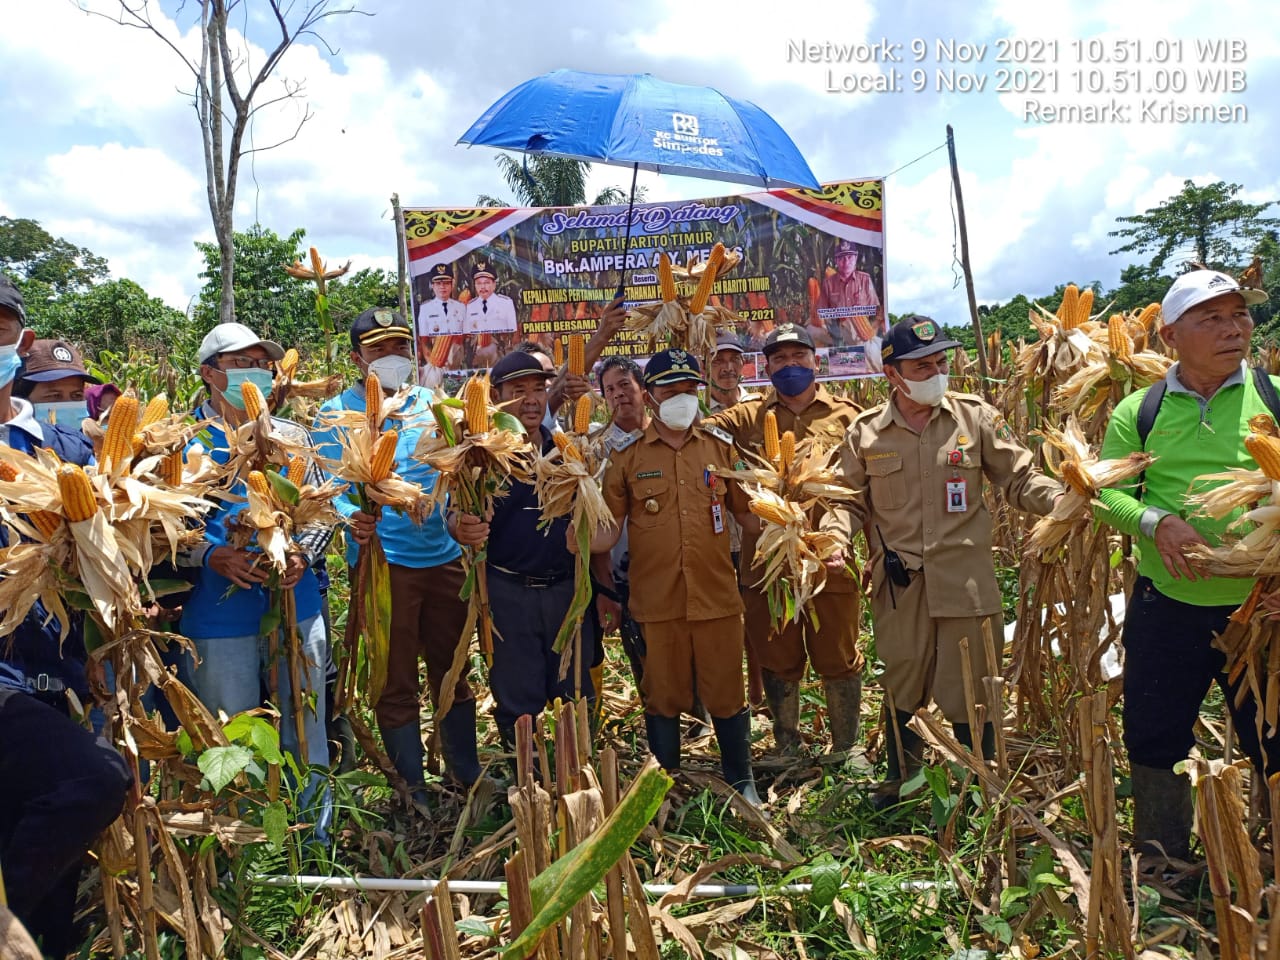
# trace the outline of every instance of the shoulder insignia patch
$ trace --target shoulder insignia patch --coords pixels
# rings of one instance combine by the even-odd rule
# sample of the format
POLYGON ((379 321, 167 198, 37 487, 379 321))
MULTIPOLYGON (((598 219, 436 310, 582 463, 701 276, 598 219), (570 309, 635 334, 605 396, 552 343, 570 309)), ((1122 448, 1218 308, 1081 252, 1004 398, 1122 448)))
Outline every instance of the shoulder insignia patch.
POLYGON ((708 425, 704 425, 705 431, 723 442, 732 446, 734 445, 733 437, 727 432, 717 427, 708 425))

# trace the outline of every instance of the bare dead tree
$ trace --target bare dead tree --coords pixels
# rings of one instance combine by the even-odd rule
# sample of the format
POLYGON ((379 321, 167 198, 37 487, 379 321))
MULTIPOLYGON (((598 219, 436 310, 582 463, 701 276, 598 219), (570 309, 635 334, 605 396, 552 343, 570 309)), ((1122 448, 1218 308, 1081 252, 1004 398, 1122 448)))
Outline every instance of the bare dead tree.
POLYGON ((250 154, 274 149, 295 139, 312 114, 307 107, 290 135, 265 146, 245 147, 245 137, 257 112, 304 96, 303 83, 281 78, 282 93, 259 101, 263 88, 289 49, 303 37, 312 36, 332 55, 336 53, 315 29, 324 19, 357 11, 352 7, 334 8, 331 0, 311 0, 305 4, 292 0, 252 0, 268 9, 275 24, 272 35, 276 43, 259 66, 251 65, 247 26, 249 0, 186 0, 178 6, 175 21, 188 12, 198 12, 201 46, 199 57, 191 56, 153 22, 153 0, 116 0, 110 13, 90 7, 90 0, 73 0, 81 10, 124 26, 149 31, 176 55, 193 75, 194 89, 182 92, 191 98, 201 128, 208 203, 221 257, 220 322, 235 320, 234 287, 235 254, 233 214, 241 160, 250 154), (243 8, 247 28, 241 31, 243 46, 235 42, 228 32, 228 19, 237 8, 243 8))

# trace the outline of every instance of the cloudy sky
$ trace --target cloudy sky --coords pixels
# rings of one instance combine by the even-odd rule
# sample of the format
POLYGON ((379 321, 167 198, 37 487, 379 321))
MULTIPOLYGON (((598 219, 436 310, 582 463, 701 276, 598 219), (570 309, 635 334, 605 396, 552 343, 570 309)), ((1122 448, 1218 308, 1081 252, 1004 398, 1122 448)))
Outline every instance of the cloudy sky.
MULTIPOLYGON (((361 13, 330 19, 320 27, 329 49, 309 37, 286 56, 277 76, 302 86, 305 97, 258 114, 252 142, 263 147, 292 133, 304 108, 311 114, 294 141, 245 162, 239 184, 237 227, 258 221, 283 235, 300 226, 328 259, 395 268, 395 238, 389 199, 396 192, 407 206, 467 206, 481 193, 507 195, 489 149, 455 146, 456 138, 503 92, 529 78, 559 67, 614 73, 649 72, 672 81, 711 85, 761 105, 791 134, 821 181, 890 174, 885 191, 890 310, 928 312, 944 322, 962 322, 968 314, 953 258, 954 226, 944 127, 955 126, 978 298, 993 303, 1069 281, 1114 284, 1127 259, 1110 255, 1115 217, 1142 211, 1176 193, 1185 179, 1242 183, 1250 200, 1280 199, 1280 163, 1276 159, 1280 14, 1261 2, 1162 0, 1158 2, 979 0, 967 4, 898 0, 744 0, 738 4, 601 0, 591 3, 439 3, 421 0, 354 0, 361 13), (1142 119, 1142 104, 1244 105, 1248 121, 1214 124, 1142 119), (798 62, 795 46, 829 42, 847 49, 887 41, 904 63, 798 62), (1026 119, 1031 99, 1043 106, 1117 105, 1128 123, 1047 123, 1026 119), (872 80, 892 67, 901 73, 902 92, 848 93, 827 89, 872 80), (980 62, 940 62, 938 43, 986 47, 980 62), (1212 62, 1200 43, 1234 39, 1236 60, 1212 62), (982 90, 938 92, 939 73, 966 76, 982 90), (997 92, 1000 81, 1057 86, 1057 93, 997 92), (1242 92, 1200 92, 1201 84, 1230 82, 1233 68, 1242 92), (1114 89, 1093 96, 1075 89, 1099 82, 1114 89), (912 69, 924 70, 925 90, 913 93, 912 69), (1137 83, 1151 92, 1116 92, 1137 83)), ((0 103, 6 132, 0 158, 0 215, 34 218, 53 232, 108 258, 113 275, 130 277, 182 309, 199 288, 196 240, 212 240, 199 133, 189 98, 190 73, 156 37, 81 12, 119 10, 116 0, 7 0, 7 28, 0 32, 0 103)), ((715 182, 641 175, 652 201, 736 193, 715 182)), ((153 19, 176 46, 193 50, 192 4, 150 2, 153 19)), ((263 0, 247 0, 248 61, 260 63, 271 37, 263 0)), ((625 182, 628 172, 597 165, 592 187, 625 182)))

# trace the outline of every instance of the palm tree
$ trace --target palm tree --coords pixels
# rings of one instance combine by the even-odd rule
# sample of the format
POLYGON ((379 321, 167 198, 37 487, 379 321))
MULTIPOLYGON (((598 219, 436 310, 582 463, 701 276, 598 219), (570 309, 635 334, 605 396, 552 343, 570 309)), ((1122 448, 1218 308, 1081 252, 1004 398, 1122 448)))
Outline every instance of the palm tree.
MULTIPOLYGON (((564 157, 548 156, 526 156, 520 159, 506 153, 501 153, 495 158, 504 179, 516 197, 516 204, 482 193, 477 199, 477 205, 489 207, 508 207, 515 206, 538 207, 577 206, 586 205, 586 180, 592 164, 564 157)), ((614 205, 626 202, 628 194, 622 187, 612 186, 600 190, 591 205, 614 205)), ((645 192, 643 187, 637 189, 636 200, 642 200, 645 192)))

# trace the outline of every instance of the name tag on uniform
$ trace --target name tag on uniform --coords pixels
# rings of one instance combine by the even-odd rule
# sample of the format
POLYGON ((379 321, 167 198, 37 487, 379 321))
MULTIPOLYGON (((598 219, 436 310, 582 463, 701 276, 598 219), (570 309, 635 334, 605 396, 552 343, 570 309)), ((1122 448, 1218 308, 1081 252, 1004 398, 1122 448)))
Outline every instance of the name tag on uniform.
POLYGON ((722 505, 718 499, 712 502, 710 507, 714 534, 722 534, 725 530, 725 526, 723 514, 722 505))
POLYGON ((961 513, 967 511, 967 484, 965 480, 960 479, 946 482, 946 509, 948 513, 961 513))

